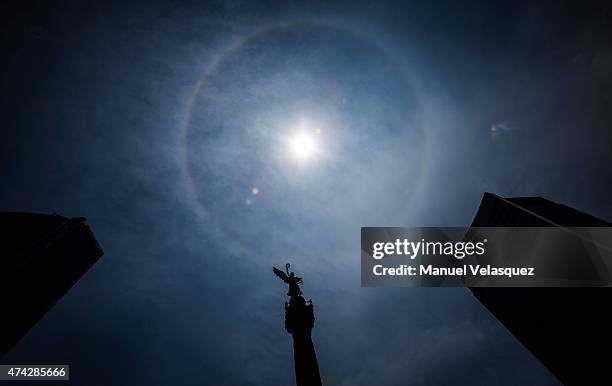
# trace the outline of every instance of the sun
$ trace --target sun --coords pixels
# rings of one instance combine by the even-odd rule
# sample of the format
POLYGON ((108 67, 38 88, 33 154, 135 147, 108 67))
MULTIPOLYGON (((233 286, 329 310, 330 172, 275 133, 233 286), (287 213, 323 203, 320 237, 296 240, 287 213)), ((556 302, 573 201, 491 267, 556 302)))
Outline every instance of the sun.
POLYGON ((315 138, 307 133, 301 132, 292 137, 289 142, 289 150, 291 155, 295 158, 299 160, 305 160, 310 158, 316 153, 317 147, 316 143, 315 138))

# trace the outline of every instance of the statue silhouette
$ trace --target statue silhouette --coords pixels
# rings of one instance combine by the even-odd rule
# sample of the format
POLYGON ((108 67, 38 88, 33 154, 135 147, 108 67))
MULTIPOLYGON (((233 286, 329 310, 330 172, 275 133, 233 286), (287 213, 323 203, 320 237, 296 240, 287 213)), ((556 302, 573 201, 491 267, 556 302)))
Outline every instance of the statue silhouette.
POLYGON ((286 273, 279 269, 273 266, 273 272, 286 283, 289 284, 289 290, 287 294, 291 298, 303 295, 298 285, 303 283, 302 278, 296 276, 293 272, 289 272, 290 263, 285 264, 286 269, 286 273))

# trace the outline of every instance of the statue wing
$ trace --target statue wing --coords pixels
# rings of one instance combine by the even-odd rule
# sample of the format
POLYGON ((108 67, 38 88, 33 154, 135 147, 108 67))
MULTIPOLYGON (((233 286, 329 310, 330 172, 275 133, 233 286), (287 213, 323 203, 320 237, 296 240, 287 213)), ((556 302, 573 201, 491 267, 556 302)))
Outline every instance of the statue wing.
POLYGON ((273 272, 286 283, 288 283, 290 282, 289 278, 286 273, 281 270, 280 270, 275 267, 273 267, 273 272))

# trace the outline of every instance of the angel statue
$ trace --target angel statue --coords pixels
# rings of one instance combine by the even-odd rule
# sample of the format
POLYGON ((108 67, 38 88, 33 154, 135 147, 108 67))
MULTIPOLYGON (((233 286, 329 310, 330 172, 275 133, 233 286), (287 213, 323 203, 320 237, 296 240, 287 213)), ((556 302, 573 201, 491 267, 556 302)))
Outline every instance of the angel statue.
POLYGON ((291 297, 296 297, 302 295, 302 293, 298 285, 302 283, 302 278, 296 276, 293 272, 289 272, 290 263, 285 264, 286 269, 286 273, 279 269, 273 266, 273 272, 286 283, 289 284, 289 290, 287 295, 291 297))

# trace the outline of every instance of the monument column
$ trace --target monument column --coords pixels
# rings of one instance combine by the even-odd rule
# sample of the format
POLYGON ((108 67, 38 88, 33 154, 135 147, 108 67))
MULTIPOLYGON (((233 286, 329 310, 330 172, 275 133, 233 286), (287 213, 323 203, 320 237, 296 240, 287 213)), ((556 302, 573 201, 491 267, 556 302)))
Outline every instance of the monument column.
POLYGON ((293 341, 294 360, 296 381, 297 386, 322 386, 321 382, 318 363, 314 347, 311 336, 311 332, 314 325, 314 314, 312 301, 305 302, 298 284, 302 283, 302 279, 296 276, 288 271, 290 265, 286 264, 286 273, 278 269, 273 268, 275 274, 283 279, 285 283, 289 284, 289 291, 287 295, 290 296, 289 303, 285 302, 285 328, 292 337, 293 341))

